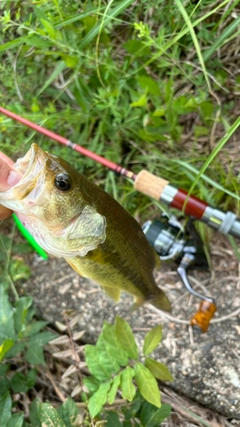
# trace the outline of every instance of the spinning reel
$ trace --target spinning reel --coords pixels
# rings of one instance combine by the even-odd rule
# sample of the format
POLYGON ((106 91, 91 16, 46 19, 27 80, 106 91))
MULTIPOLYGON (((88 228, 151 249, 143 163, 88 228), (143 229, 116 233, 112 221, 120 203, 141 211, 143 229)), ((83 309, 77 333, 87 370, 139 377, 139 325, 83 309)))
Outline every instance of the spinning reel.
POLYGON ((178 263, 177 271, 184 285, 189 292, 203 301, 200 304, 198 312, 191 319, 190 324, 196 328, 198 328, 203 332, 207 331, 210 321, 216 310, 216 305, 213 298, 203 295, 192 288, 187 275, 187 271, 190 266, 203 266, 207 267, 207 261, 205 256, 200 238, 192 222, 192 219, 190 219, 186 228, 173 215, 168 218, 164 213, 159 220, 148 220, 142 227, 148 241, 157 253, 162 261, 174 261, 178 263))

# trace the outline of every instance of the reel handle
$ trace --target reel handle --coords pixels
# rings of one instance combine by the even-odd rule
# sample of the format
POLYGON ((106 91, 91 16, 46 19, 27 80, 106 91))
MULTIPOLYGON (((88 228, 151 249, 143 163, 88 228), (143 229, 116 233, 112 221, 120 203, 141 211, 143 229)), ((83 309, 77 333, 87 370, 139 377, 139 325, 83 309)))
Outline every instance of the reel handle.
POLYGON ((204 301, 203 300, 200 304, 199 309, 195 315, 192 318, 190 322, 191 326, 195 328, 199 328, 202 332, 207 332, 210 322, 217 308, 214 302, 204 301))

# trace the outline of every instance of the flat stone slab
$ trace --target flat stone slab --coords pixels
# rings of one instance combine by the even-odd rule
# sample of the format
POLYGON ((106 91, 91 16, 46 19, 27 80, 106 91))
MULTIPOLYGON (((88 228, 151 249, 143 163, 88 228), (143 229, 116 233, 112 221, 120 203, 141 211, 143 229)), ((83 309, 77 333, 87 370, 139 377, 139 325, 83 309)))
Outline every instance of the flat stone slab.
MULTIPOLYGON (((162 343, 154 353, 153 357, 167 365, 175 379, 169 386, 179 393, 231 419, 240 420, 240 313, 232 315, 240 306, 240 289, 238 279, 238 267, 234 257, 224 256, 231 250, 227 247, 215 255, 215 276, 207 290, 217 300, 218 310, 208 332, 205 335, 191 329, 187 323, 199 307, 199 300, 187 293, 174 270, 174 265, 164 266, 157 274, 157 282, 166 292, 172 303, 172 310, 171 317, 167 319, 155 308, 147 304, 131 314, 129 310, 132 304, 132 297, 124 293, 118 305, 108 298, 97 284, 78 275, 63 259, 51 258, 45 261, 35 255, 31 260, 32 277, 17 290, 22 294, 27 294, 33 297, 41 318, 54 322, 58 321, 64 324, 63 311, 69 308, 82 315, 76 329, 86 331, 83 337, 85 342, 95 342, 101 330, 104 320, 113 323, 116 315, 123 317, 129 322, 134 331, 137 342, 141 343, 146 332, 157 324, 163 324, 163 338, 162 343)), ((210 281, 210 273, 194 270, 190 278, 194 287, 203 293, 202 285, 210 281)))

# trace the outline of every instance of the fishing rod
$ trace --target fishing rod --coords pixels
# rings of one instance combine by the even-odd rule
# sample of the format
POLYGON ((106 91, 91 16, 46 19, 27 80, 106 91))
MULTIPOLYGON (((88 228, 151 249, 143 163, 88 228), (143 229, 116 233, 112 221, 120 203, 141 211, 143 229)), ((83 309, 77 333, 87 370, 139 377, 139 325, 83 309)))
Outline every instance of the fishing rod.
POLYGON ((210 227, 224 234, 228 234, 240 238, 240 220, 232 211, 224 212, 211 206, 197 197, 190 195, 184 190, 176 187, 163 178, 156 176, 146 170, 142 170, 137 174, 75 143, 49 130, 0 106, 0 113, 9 117, 58 142, 103 165, 109 169, 134 181, 134 188, 138 191, 163 203, 169 207, 182 211, 184 214, 189 215, 206 224, 210 227))
MULTIPOLYGON (((142 170, 137 174, 57 134, 0 106, 0 113, 58 142, 103 165, 118 174, 126 177, 134 182, 134 188, 138 191, 163 203, 169 207, 177 209, 190 216, 206 224, 210 227, 224 234, 228 234, 240 238, 240 220, 232 211, 224 212, 211 206, 197 197, 190 195, 184 190, 176 187, 163 178, 154 175, 146 170, 142 170)), ((171 216, 160 221, 148 221, 143 225, 143 229, 149 242, 154 248, 162 260, 173 259, 180 259, 180 264, 177 271, 183 283, 190 293, 198 297, 202 300, 198 311, 193 317, 190 322, 191 326, 199 327, 201 331, 206 332, 208 328, 210 321, 216 310, 216 305, 213 298, 202 295, 194 290, 189 283, 186 272, 189 266, 195 262, 199 254, 199 248, 188 235, 175 217, 171 216)))

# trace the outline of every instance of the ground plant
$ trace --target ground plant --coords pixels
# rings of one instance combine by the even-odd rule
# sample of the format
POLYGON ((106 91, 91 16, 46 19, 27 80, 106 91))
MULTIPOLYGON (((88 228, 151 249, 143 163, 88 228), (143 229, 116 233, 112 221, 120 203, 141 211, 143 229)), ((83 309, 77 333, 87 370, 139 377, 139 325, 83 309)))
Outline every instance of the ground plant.
MULTIPOLYGON (((147 0, 74 1, 70 0, 0 0, 0 105, 52 130, 97 153, 136 172, 144 168, 220 208, 233 210, 239 215, 239 94, 240 90, 239 61, 240 16, 238 0, 209 1, 147 0)), ((35 401, 33 392, 38 372, 36 367, 44 362, 43 345, 53 338, 53 331, 45 330, 46 322, 35 319, 31 298, 27 296, 18 299, 14 285, 29 277, 30 271, 20 254, 30 248, 14 241, 12 232, 2 226, 0 264, 1 271, 0 342, 0 425, 9 427, 31 425, 78 426, 79 406, 70 398, 57 409, 49 403, 35 401), (30 396, 25 411, 18 408, 17 399, 19 393, 26 393, 30 396), (14 372, 16 361, 22 363, 22 370, 14 372)), ((86 378, 81 396, 84 409, 88 408, 88 419, 84 411, 84 422, 91 427, 95 421, 109 427, 124 425, 157 426, 169 413, 169 407, 159 405, 156 379, 172 379, 159 377, 159 370, 148 355, 146 335, 140 359, 128 325, 121 319, 116 319, 113 325, 105 324, 95 346, 86 346, 86 360, 90 374, 86 378), (108 366, 104 377, 99 378, 101 362, 93 358, 97 348, 101 355, 111 354, 113 343, 106 340, 106 330, 111 331, 111 338, 121 349, 123 360, 114 360, 114 366, 108 366), (140 376, 151 375, 155 399, 149 401, 142 392, 140 376), (118 331, 122 324, 131 344, 131 354, 127 353, 118 331), (118 390, 125 403, 120 409, 108 409, 118 390), (103 407, 105 416, 101 420, 103 407)), ((137 193, 128 181, 118 177, 92 161, 0 115, 0 150, 14 159, 26 153, 32 142, 38 143, 42 148, 62 157, 116 198, 133 215, 142 220, 159 215, 159 204, 137 193)), ((211 237, 203 226, 198 226, 206 242, 211 237)), ((155 343, 160 341, 159 328, 152 332, 155 343)))

